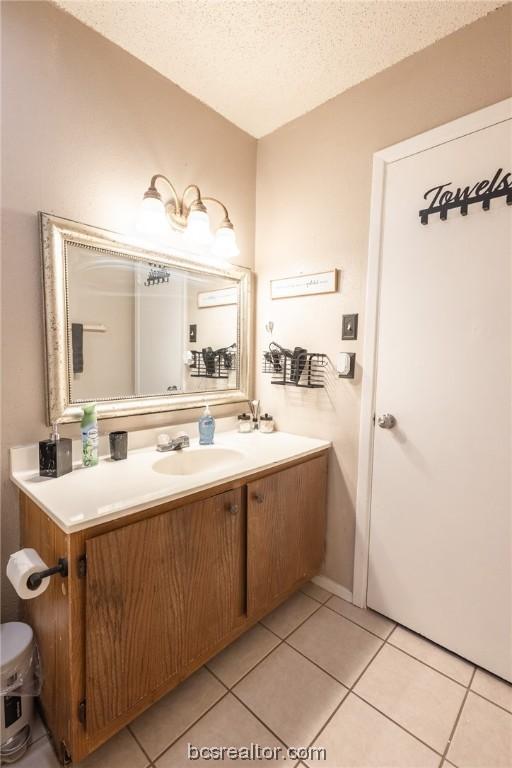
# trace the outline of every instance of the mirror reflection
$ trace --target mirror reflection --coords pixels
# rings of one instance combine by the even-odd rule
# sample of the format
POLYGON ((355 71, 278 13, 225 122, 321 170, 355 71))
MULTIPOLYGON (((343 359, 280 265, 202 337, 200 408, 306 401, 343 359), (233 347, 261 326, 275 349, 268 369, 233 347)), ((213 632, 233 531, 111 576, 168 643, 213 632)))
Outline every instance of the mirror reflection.
POLYGON ((179 267, 122 256, 99 248, 68 243, 66 261, 68 296, 68 363, 71 403, 121 398, 144 397, 235 389, 239 388, 239 281, 179 267))

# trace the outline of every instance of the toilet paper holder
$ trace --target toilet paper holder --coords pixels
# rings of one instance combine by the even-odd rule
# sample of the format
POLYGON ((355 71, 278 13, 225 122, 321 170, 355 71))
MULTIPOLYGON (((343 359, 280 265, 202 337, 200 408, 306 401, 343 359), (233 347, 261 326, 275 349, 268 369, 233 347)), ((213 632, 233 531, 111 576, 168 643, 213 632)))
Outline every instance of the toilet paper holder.
POLYGON ((60 573, 62 577, 67 577, 68 573, 68 562, 66 558, 59 558, 57 565, 46 569, 42 571, 31 574, 27 580, 27 588, 33 591, 37 590, 40 586, 44 578, 49 577, 55 574, 60 573))

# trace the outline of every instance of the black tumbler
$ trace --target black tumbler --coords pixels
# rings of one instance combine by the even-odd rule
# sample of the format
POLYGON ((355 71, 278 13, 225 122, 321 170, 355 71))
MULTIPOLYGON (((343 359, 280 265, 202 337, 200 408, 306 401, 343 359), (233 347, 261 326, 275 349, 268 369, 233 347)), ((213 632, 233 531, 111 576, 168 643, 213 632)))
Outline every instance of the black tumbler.
POLYGON ((109 433, 109 438, 111 459, 116 461, 126 459, 127 457, 128 433, 125 431, 114 431, 109 433))

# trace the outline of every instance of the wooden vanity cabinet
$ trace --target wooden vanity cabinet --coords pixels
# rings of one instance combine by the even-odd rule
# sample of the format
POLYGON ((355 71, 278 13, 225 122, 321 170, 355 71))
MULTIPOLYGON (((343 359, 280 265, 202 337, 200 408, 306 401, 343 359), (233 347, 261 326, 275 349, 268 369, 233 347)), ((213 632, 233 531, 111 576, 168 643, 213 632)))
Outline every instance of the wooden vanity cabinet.
POLYGON ((324 553, 325 524, 319 524, 319 510, 325 510, 326 470, 324 458, 318 458, 247 483, 247 539, 248 553, 247 572, 248 616, 259 615, 266 608, 320 569, 324 553))
POLYGON ((69 577, 54 576, 48 589, 36 599, 25 603, 26 620, 33 626, 41 651, 44 681, 41 699, 43 713, 61 761, 79 761, 207 661, 319 571, 324 554, 326 506, 327 451, 301 460, 174 501, 67 535, 27 497, 22 495, 22 545, 36 548, 47 563, 68 557, 69 577))
POLYGON ((87 725, 93 731, 99 730, 134 707, 138 702, 165 682, 170 681, 230 634, 245 619, 245 522, 242 507, 242 490, 238 488, 123 527, 86 541, 87 571, 86 608, 86 683, 87 725))

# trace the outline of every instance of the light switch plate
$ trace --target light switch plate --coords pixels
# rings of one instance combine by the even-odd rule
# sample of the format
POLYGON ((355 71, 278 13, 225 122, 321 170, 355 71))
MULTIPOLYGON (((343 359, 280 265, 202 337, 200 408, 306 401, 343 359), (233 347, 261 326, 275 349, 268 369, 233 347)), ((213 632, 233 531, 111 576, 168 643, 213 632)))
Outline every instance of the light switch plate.
POLYGON ((343 315, 342 320, 342 340, 357 340, 358 324, 358 314, 349 314, 347 315, 343 315))

